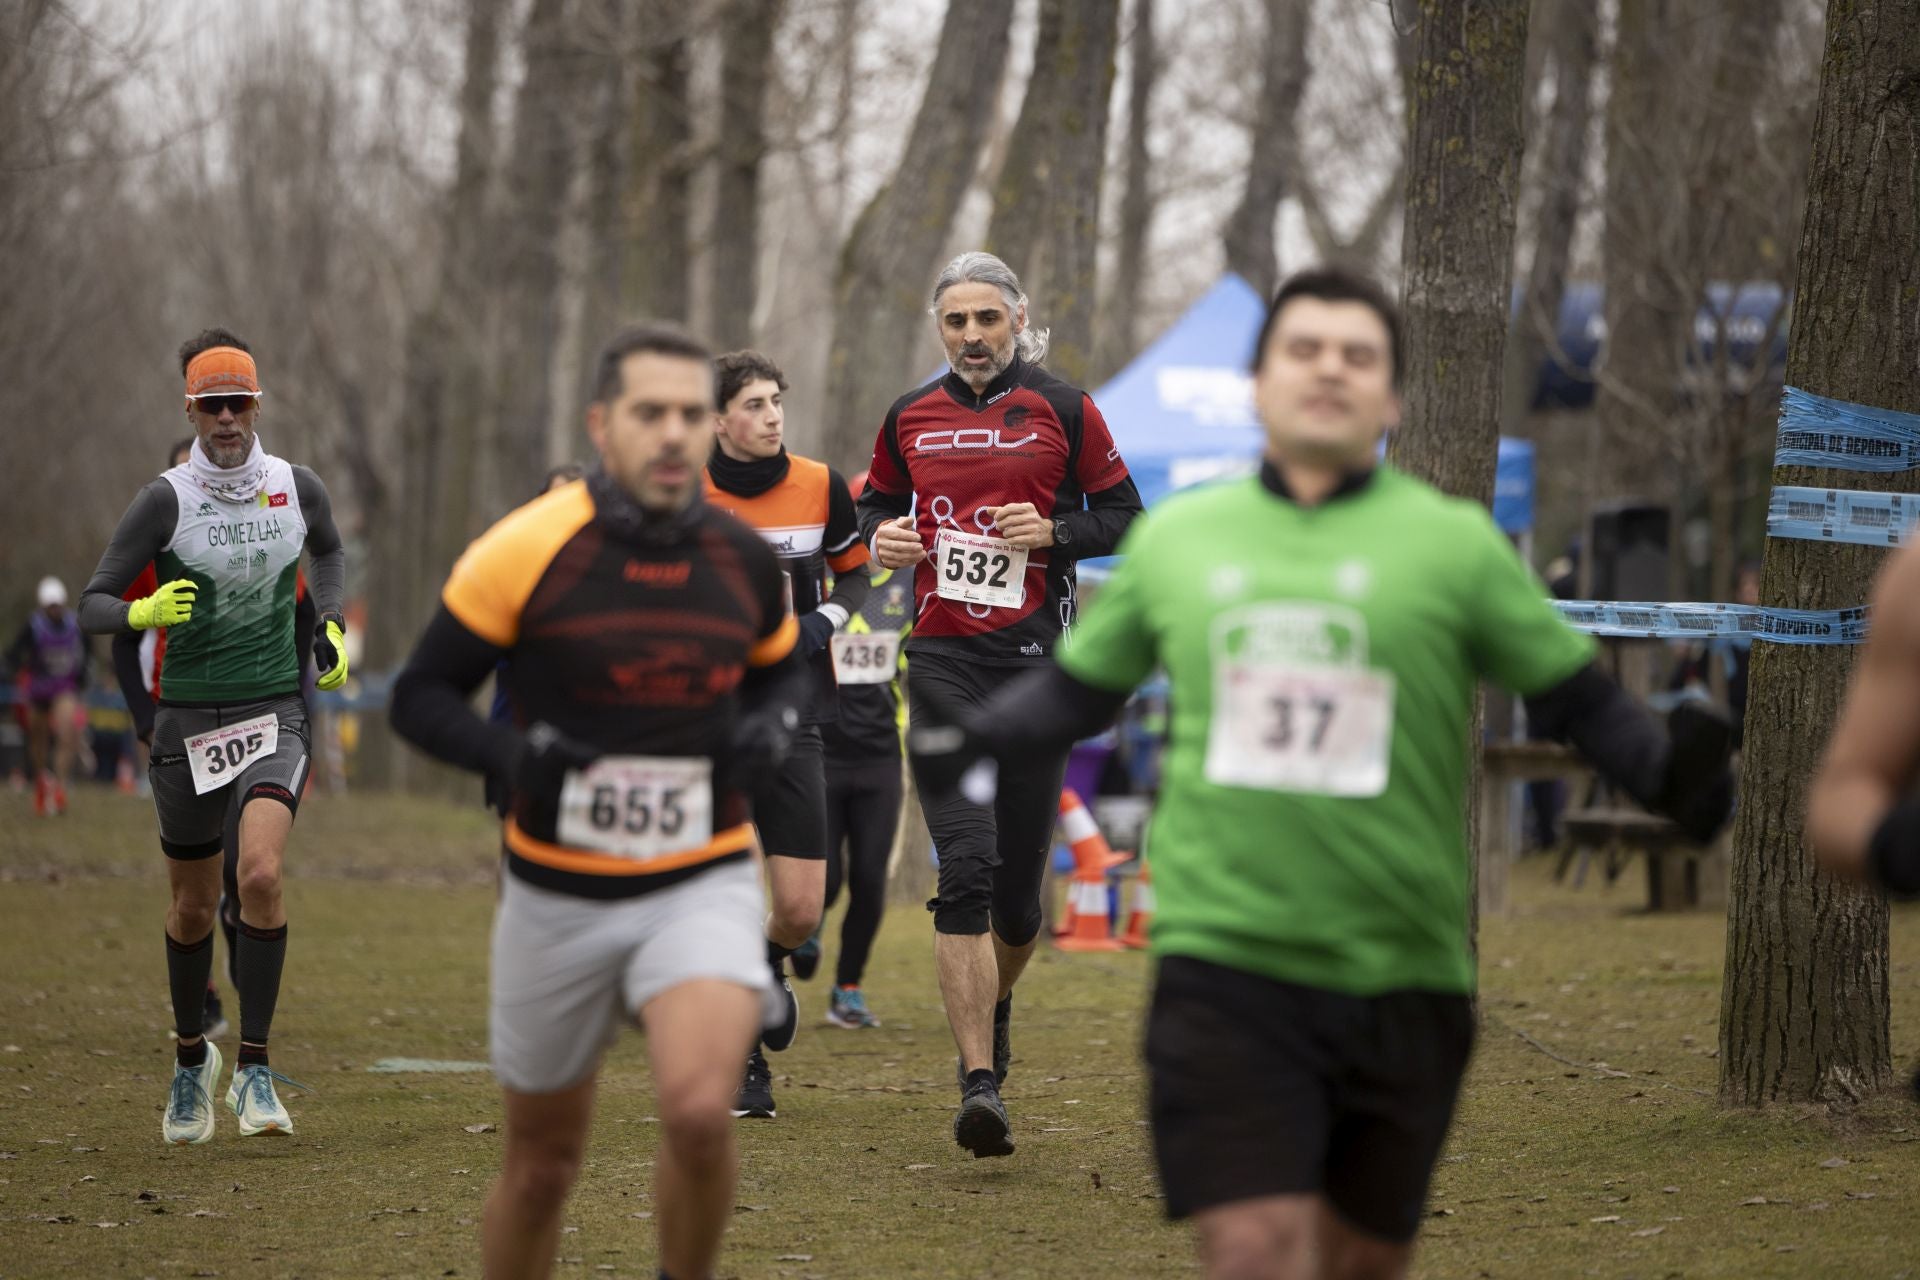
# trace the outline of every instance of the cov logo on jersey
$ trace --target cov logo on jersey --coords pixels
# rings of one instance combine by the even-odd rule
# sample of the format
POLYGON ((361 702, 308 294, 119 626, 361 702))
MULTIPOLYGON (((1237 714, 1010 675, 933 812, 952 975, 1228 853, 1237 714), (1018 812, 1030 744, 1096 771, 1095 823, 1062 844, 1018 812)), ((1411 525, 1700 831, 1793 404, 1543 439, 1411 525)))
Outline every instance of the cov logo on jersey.
POLYGON ((1020 433, 1017 429, 971 427, 949 430, 923 431, 913 438, 913 448, 916 453, 959 452, 983 452, 991 454, 1018 453, 1022 447, 1039 439, 1039 432, 1020 433))

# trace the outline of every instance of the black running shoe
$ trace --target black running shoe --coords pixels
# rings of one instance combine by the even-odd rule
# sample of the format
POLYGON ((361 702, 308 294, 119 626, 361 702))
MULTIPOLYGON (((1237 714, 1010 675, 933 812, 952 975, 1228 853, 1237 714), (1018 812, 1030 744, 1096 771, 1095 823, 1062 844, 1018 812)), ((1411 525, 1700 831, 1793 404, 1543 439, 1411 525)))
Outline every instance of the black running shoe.
POLYGON ((983 1078, 964 1094, 954 1125, 955 1141, 977 1158, 1007 1156, 1015 1151, 1010 1122, 997 1088, 983 1078))
POLYGON ((210 1040, 220 1039, 229 1033, 230 1027, 228 1020, 224 1017, 222 1003, 217 991, 210 985, 206 991, 203 1019, 203 1035, 210 1040))
POLYGON ((730 1113, 737 1118, 776 1118, 776 1112, 771 1087, 770 1067, 761 1052, 756 1048, 748 1059, 742 1084, 730 1113))
POLYGON ((761 1044, 770 1051, 779 1052, 788 1049, 796 1038, 799 1022, 799 1005, 790 982, 784 975, 778 975, 776 986, 768 994, 769 1009, 773 1011, 763 1025, 761 1044))
POLYGON ((1004 1084, 1010 1072, 1011 1051, 1010 1040, 1011 992, 1005 998, 996 1003, 994 1010, 993 1031, 993 1066, 997 1084, 1004 1084))
POLYGON ((790 953, 788 958, 792 966, 794 976, 804 981, 811 980, 817 971, 822 957, 822 951, 818 931, 790 953))

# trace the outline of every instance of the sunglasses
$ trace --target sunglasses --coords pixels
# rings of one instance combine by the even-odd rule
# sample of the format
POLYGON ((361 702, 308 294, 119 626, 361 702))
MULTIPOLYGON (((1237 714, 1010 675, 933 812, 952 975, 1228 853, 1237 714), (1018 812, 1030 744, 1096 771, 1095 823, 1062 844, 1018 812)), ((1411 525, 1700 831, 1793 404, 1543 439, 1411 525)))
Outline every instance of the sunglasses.
POLYGON ((256 394, 240 393, 221 395, 204 395, 193 398, 195 410, 216 417, 228 411, 237 416, 257 406, 259 398, 256 394))

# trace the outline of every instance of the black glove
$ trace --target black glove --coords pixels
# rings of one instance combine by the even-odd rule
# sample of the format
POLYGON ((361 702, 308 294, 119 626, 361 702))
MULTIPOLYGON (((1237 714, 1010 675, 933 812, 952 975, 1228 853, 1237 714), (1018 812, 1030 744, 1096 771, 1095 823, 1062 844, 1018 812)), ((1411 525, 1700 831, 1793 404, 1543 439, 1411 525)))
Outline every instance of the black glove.
POLYGON ((923 692, 916 697, 907 738, 907 747, 915 778, 929 794, 944 796, 962 791, 973 804, 990 803, 995 778, 991 773, 993 766, 987 741, 969 726, 963 711, 923 692), (985 761, 986 772, 974 773, 985 761))
POLYGON ((1703 845, 1712 841, 1731 817, 1735 792, 1730 766, 1732 726, 1727 718, 1710 708, 1694 702, 1682 702, 1668 716, 1669 753, 1660 799, 1656 808, 1676 823, 1690 840, 1703 845))
POLYGON ((600 748, 569 737, 544 722, 537 722, 527 732, 514 762, 509 803, 518 814, 523 828, 551 831, 557 822, 560 797, 568 772, 588 768, 604 754, 600 748))
POLYGON ((735 770, 735 776, 752 782, 779 769, 786 759, 800 725, 798 710, 789 704, 781 703, 744 714, 736 721, 729 745, 730 760, 735 770))
POLYGON ((1891 809, 1873 834, 1868 848, 1869 862, 1874 878, 1890 897, 1901 900, 1920 898, 1920 797, 1908 796, 1891 809))
POLYGON ((799 639, 796 643, 801 657, 810 657, 826 647, 835 631, 834 621, 817 611, 798 618, 799 639))

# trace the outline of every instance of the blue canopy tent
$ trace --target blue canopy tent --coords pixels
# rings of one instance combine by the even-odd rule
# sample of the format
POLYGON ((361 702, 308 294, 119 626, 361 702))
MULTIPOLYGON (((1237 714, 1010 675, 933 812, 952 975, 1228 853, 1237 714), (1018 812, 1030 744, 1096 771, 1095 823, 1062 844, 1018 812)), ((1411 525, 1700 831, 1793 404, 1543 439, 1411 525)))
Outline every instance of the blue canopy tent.
MULTIPOLYGON (((1248 360, 1266 309, 1256 290, 1235 274, 1223 277, 1121 372, 1093 394, 1146 505, 1151 506, 1172 491, 1206 480, 1247 471, 1255 465, 1262 449, 1262 432, 1252 408, 1248 360)), ((1530 530, 1533 521, 1534 461, 1532 442, 1501 439, 1493 514, 1502 529, 1513 535, 1530 530)))

